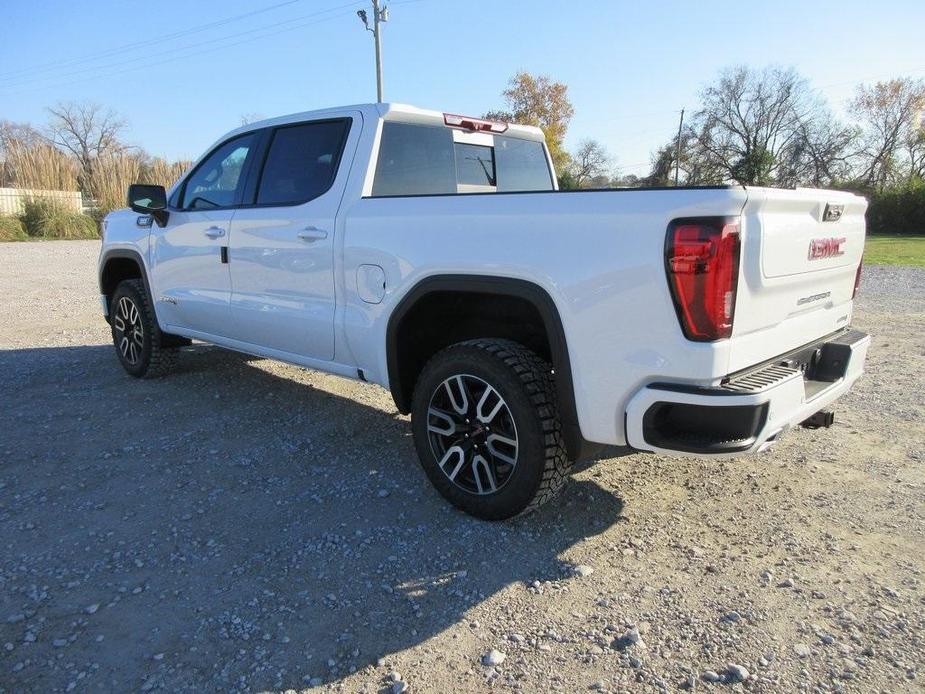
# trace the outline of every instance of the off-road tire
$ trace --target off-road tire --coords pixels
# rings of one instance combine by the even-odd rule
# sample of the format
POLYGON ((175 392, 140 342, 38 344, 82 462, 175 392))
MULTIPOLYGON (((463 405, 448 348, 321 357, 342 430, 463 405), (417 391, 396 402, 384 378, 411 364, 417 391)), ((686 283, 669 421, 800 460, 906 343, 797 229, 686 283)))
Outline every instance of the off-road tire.
POLYGON ((548 501, 564 486, 572 465, 568 457, 563 440, 555 386, 550 365, 533 352, 516 342, 498 339, 476 339, 453 345, 439 352, 428 361, 418 377, 412 400, 412 426, 415 444, 422 467, 435 488, 456 507, 476 517, 487 520, 501 520, 529 513, 548 501), (505 484, 492 493, 473 493, 462 488, 441 468, 432 443, 428 420, 432 399, 447 380, 464 373, 491 386, 504 401, 516 427, 517 449, 516 463, 505 484))
MULTIPOLYGON (((137 378, 157 378, 166 374, 173 364, 176 350, 166 347, 167 338, 175 337, 162 333, 158 326, 152 305, 143 282, 138 279, 123 280, 116 288, 110 303, 110 322, 116 355, 126 372, 137 378), (124 306, 133 306, 137 312, 137 325, 141 326, 140 336, 137 340, 135 330, 127 335, 123 328, 135 324, 126 320, 123 309, 123 297, 128 303, 124 306), (134 344, 123 348, 125 338, 134 344)), ((129 308, 128 315, 135 316, 129 308)))

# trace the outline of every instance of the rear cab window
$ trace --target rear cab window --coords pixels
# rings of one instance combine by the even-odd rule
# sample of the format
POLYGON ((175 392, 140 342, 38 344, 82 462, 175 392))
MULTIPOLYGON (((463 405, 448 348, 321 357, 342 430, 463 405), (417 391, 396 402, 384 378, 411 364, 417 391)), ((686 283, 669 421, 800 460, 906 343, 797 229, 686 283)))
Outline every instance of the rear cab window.
POLYGON ((507 192, 537 190, 553 190, 551 173, 544 147, 538 142, 499 135, 495 135, 495 155, 498 167, 505 174, 499 178, 498 192, 507 192))
POLYGON ((383 125, 372 189, 372 197, 534 191, 553 191, 554 187, 550 169, 543 144, 539 141, 485 132, 471 132, 446 126, 386 121, 383 125))
POLYGON ((261 173, 257 190, 256 204, 260 206, 278 206, 302 204, 320 196, 330 188, 334 180, 349 128, 349 118, 295 124, 276 128, 273 132, 261 173))

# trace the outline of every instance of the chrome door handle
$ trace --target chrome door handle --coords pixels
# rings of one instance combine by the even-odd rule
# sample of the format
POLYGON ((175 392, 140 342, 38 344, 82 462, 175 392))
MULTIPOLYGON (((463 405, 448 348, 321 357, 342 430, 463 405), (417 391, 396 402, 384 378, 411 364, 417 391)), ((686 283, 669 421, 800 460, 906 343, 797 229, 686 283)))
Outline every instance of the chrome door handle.
POLYGON ((225 229, 213 226, 206 229, 204 233, 208 238, 215 239, 221 237, 225 235, 225 229))
POLYGON ((310 242, 326 239, 328 235, 327 231, 313 226, 310 226, 297 233, 297 237, 303 241, 310 242))

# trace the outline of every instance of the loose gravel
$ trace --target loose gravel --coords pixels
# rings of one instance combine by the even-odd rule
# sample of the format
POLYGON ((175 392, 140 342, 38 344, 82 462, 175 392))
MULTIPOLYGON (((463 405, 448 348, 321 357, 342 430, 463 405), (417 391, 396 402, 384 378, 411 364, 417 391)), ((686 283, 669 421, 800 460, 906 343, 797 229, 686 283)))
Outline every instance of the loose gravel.
POLYGON ((0 691, 257 691, 434 692, 508 690, 527 692, 625 691, 878 692, 923 691, 925 660, 925 269, 867 267, 853 323, 876 336, 865 377, 840 404, 831 430, 792 430, 767 455, 730 461, 682 460, 635 453, 580 466, 557 500, 527 518, 504 524, 482 523, 454 511, 432 490, 416 462, 407 419, 397 414, 385 390, 199 344, 183 350, 176 372, 162 380, 137 382, 120 370, 99 312, 95 282, 96 241, 0 244, 0 691))

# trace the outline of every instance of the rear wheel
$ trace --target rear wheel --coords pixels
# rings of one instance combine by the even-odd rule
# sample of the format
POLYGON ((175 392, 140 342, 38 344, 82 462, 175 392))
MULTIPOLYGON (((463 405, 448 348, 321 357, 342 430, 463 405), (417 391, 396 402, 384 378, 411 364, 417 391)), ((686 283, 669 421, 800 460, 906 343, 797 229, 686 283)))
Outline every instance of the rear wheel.
POLYGON ((160 331, 145 288, 141 280, 133 279, 120 282, 113 295, 110 306, 110 321, 113 341, 117 356, 125 371, 134 377, 143 378, 154 378, 164 375, 172 365, 174 351, 167 348, 165 344, 167 338, 171 337, 160 331))
POLYGON ((564 484, 571 466, 562 439, 554 386, 549 365, 533 352, 512 341, 482 339, 459 343, 440 352, 429 361, 419 376, 412 402, 412 424, 417 452, 426 474, 440 493, 458 508, 482 519, 499 520, 530 512, 553 497, 564 484))

